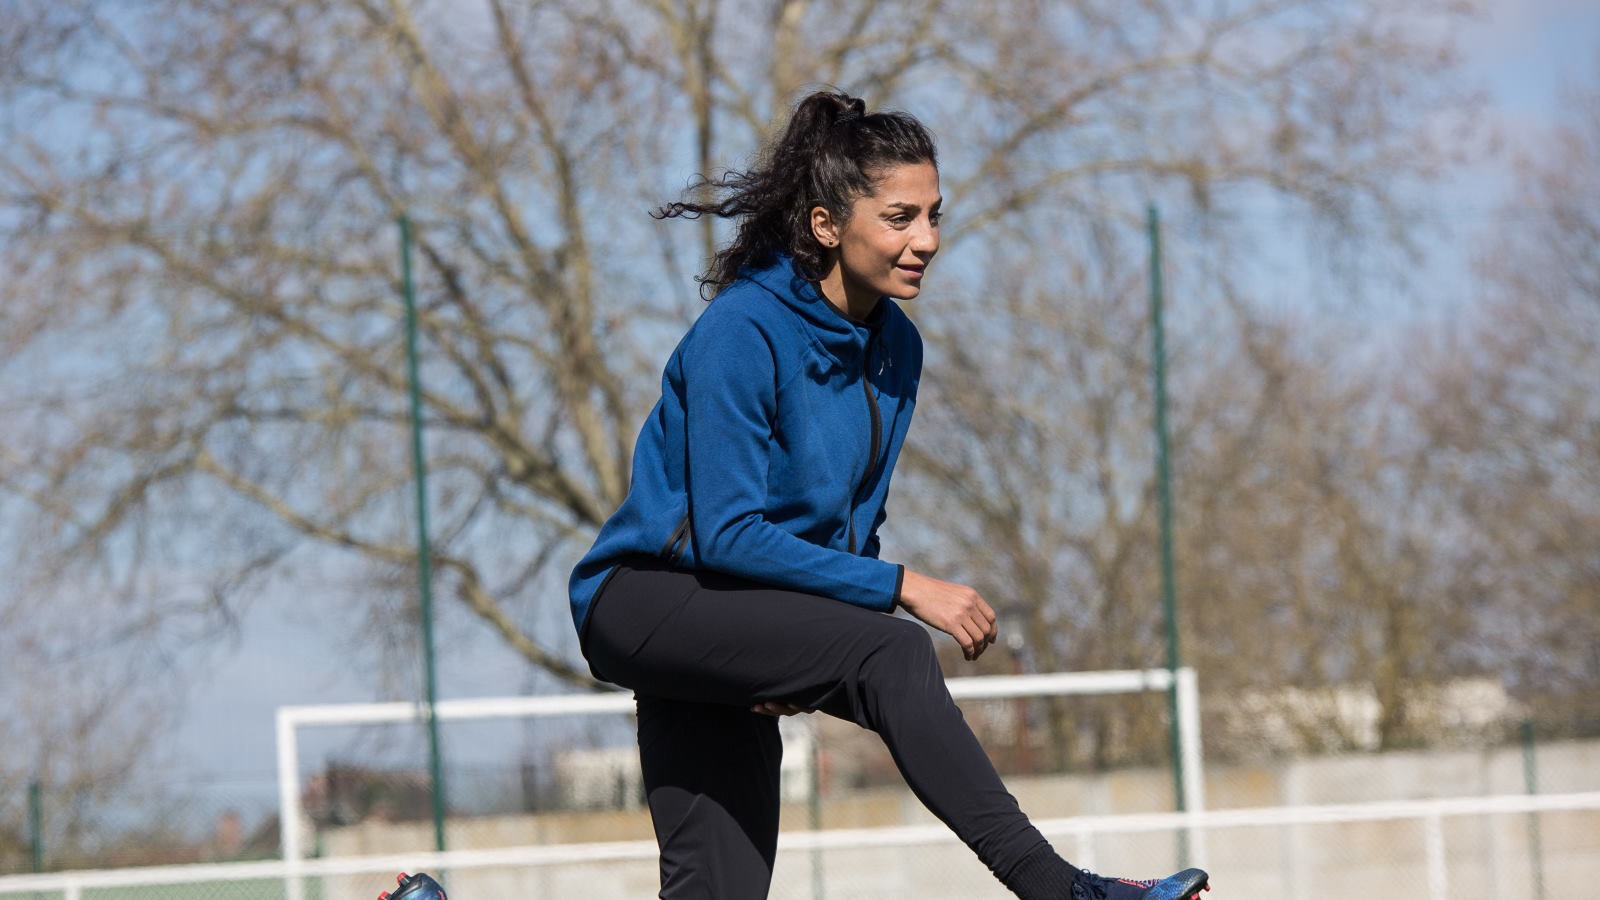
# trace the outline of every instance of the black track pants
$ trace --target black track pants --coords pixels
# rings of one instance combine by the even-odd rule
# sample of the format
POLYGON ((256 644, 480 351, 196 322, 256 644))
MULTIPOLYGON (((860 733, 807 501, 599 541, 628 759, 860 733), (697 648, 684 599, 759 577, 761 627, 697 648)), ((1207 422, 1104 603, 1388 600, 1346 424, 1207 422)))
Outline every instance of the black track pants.
POLYGON ((961 838, 1002 881, 1045 842, 1005 787, 948 693, 928 634, 918 623, 873 612, 828 598, 774 588, 728 576, 671 569, 650 560, 619 567, 597 597, 585 637, 585 652, 596 675, 635 691, 644 783, 661 853, 661 898, 759 898, 767 895, 777 843, 781 746, 775 718, 749 711, 758 702, 773 701, 819 710, 878 732, 914 794, 961 838))

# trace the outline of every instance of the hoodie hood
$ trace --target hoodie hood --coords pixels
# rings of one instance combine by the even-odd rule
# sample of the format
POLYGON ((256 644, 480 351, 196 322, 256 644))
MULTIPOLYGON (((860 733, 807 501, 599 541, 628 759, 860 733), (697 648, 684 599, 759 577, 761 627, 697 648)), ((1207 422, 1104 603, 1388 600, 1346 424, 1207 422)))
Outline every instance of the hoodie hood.
POLYGON ((773 264, 759 268, 746 269, 743 274, 794 313, 804 324, 814 346, 826 355, 843 364, 856 366, 881 333, 893 302, 883 297, 865 320, 853 318, 841 311, 823 296, 816 284, 805 279, 797 272, 790 255, 780 253, 773 264))

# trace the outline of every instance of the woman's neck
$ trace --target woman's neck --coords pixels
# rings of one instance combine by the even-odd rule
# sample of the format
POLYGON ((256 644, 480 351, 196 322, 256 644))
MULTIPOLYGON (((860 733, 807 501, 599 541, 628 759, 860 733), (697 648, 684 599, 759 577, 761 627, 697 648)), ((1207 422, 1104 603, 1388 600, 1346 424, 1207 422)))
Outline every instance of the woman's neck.
POLYGON ((841 313, 851 319, 865 322, 875 309, 881 298, 875 295, 871 296, 852 295, 843 281, 840 265, 835 264, 818 284, 819 290, 823 297, 841 313))

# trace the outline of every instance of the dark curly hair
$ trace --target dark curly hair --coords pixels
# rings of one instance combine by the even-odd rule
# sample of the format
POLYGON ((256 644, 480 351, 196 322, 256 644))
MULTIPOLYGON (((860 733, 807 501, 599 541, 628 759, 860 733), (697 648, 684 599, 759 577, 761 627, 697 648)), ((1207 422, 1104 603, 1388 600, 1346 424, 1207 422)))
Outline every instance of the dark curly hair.
POLYGON ((709 187, 720 197, 709 202, 675 201, 652 212, 659 219, 676 217, 695 218, 705 214, 737 220, 737 233, 731 242, 716 253, 704 274, 696 278, 708 299, 733 281, 744 267, 770 264, 779 252, 791 253, 800 276, 818 281, 823 274, 824 252, 811 230, 810 209, 821 205, 841 224, 848 220, 853 201, 871 192, 890 166, 925 162, 937 165, 934 141, 928 130, 915 118, 902 112, 865 113, 864 101, 839 91, 827 90, 810 93, 797 104, 784 131, 762 151, 753 169, 728 172, 715 181, 702 175, 691 190, 709 187))

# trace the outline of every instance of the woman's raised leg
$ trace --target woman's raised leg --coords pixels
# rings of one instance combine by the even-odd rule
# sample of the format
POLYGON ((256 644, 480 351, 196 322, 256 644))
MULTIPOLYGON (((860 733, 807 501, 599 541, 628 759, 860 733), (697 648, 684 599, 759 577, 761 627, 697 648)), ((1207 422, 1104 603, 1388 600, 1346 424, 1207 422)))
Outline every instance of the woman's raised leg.
MULTIPOLYGON (((681 701, 689 711, 705 705, 726 707, 729 716, 749 716, 751 705, 771 700, 822 711, 872 729, 881 736, 913 792, 1009 886, 1018 870, 1029 871, 1041 854, 1055 855, 1007 790, 947 691, 927 631, 919 624, 814 595, 776 589, 732 577, 645 564, 621 568, 598 597, 586 637, 586 652, 597 675, 634 690, 643 699, 681 701)), ((693 759, 693 730, 684 730, 684 746, 665 744, 678 759, 693 759)), ((645 723, 641 717, 641 755, 648 768, 658 750, 645 744, 645 723)), ((662 716, 675 715, 663 704, 662 716)))

